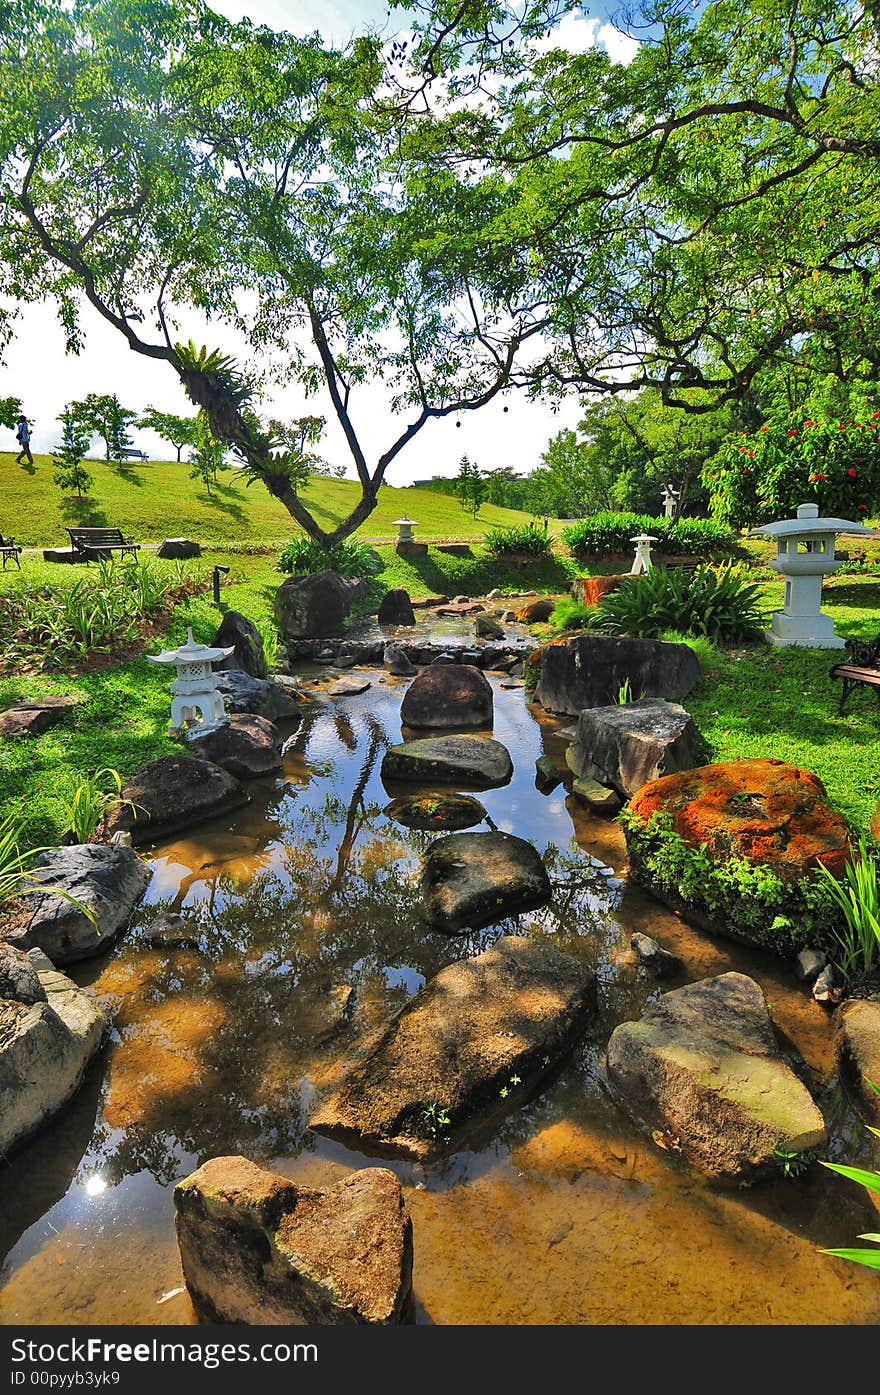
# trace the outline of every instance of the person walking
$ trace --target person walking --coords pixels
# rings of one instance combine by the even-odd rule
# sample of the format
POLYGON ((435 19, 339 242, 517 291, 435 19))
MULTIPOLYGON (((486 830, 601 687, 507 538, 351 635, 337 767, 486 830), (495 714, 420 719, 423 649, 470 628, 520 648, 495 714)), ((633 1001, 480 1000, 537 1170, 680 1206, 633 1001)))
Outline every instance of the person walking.
POLYGON ((18 419, 16 432, 16 436, 21 448, 19 453, 16 459, 16 463, 22 464, 24 456, 32 466, 34 463, 30 447, 31 431, 27 420, 23 414, 18 419))

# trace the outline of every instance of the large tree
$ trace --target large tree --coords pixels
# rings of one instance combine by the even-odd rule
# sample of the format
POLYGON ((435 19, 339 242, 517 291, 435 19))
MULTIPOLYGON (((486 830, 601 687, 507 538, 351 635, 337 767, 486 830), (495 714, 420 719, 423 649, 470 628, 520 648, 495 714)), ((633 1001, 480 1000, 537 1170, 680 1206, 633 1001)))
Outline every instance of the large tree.
POLYGON ((518 349, 539 333, 547 314, 524 289, 523 260, 493 255, 483 235, 512 196, 505 182, 448 174, 438 183, 424 165, 403 156, 400 135, 407 107, 389 85, 380 41, 366 36, 337 52, 318 41, 222 20, 196 0, 77 0, 66 10, 41 0, 0 5, 0 51, 4 96, 0 120, 0 254, 5 292, 23 299, 54 295, 72 348, 81 346, 77 298, 81 293, 138 353, 169 364, 212 428, 312 537, 329 547, 371 514, 387 467, 429 421, 478 408, 511 384, 518 349), (327 394, 362 489, 356 508, 336 529, 322 528, 296 494, 297 461, 258 419, 255 371, 214 349, 178 342, 175 320, 184 305, 229 323, 308 391, 327 394), (389 442, 368 460, 356 419, 358 389, 378 378, 388 393, 389 442))

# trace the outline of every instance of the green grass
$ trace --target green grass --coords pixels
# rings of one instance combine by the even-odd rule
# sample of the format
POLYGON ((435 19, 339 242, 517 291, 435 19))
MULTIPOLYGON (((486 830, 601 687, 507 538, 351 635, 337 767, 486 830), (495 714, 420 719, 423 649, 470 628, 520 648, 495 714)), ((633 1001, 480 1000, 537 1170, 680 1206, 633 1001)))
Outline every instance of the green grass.
MULTIPOLYGON (((222 472, 213 498, 190 475, 187 463, 130 461, 119 467, 99 460, 87 462, 93 478, 92 495, 88 500, 65 499, 54 482, 51 456, 35 455, 35 467, 17 466, 12 452, 0 452, 0 532, 27 547, 69 547, 66 526, 120 526, 124 533, 143 543, 160 542, 164 537, 187 536, 204 543, 281 543, 300 531, 282 505, 257 483, 247 487, 234 468, 222 472)), ((522 525, 531 519, 527 513, 484 504, 476 520, 454 498, 423 489, 384 486, 380 489, 378 506, 358 532, 362 537, 394 539, 397 533, 392 521, 403 516, 417 520, 416 537, 481 537, 490 527, 522 525)), ((352 510, 360 494, 356 481, 314 477, 301 494, 320 526, 330 528, 352 510)))

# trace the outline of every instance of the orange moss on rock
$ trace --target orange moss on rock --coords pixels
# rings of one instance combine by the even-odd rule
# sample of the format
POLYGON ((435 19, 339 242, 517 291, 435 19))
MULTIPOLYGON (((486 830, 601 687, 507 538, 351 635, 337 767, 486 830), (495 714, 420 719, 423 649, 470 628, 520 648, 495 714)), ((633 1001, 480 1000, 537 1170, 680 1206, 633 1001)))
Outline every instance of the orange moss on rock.
POLYGON ((703 766, 657 779, 640 788, 628 804, 629 813, 645 823, 658 811, 671 815, 673 830, 692 846, 702 846, 720 864, 732 857, 771 867, 784 882, 795 883, 820 862, 839 877, 853 853, 853 836, 843 817, 827 804, 826 789, 816 775, 776 759, 745 759, 703 766))
POLYGON ((615 574, 613 575, 589 576, 575 578, 572 584, 572 590, 576 597, 586 606, 596 606, 603 596, 615 590, 628 578, 628 574, 615 574))

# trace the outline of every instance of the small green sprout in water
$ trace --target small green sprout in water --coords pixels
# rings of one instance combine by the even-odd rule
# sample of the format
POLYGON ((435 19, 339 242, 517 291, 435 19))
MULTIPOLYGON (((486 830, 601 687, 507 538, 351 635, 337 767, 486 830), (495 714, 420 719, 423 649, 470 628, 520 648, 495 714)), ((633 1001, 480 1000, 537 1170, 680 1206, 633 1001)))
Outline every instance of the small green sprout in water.
POLYGON ((506 1087, 502 1087, 500 1091, 500 1097, 505 1100, 509 1094, 509 1089, 506 1087))
POLYGON ((792 1152, 781 1148, 775 1148, 774 1155, 779 1161, 779 1168, 784 1178, 798 1178, 816 1162, 818 1150, 815 1148, 792 1152))

